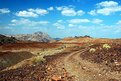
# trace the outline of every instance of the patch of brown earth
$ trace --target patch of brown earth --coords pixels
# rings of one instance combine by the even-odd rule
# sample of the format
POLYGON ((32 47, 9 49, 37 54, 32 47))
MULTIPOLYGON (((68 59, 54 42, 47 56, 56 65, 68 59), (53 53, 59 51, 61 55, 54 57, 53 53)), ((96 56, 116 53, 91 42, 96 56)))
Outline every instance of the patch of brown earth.
POLYGON ((18 63, 26 59, 28 59, 32 57, 33 56, 34 56, 32 53, 24 51, 20 52, 0 52, 0 70, 5 69, 7 67, 9 67, 18 63))
POLYGON ((55 43, 42 43, 32 42, 28 43, 30 42, 26 43, 19 43, 9 44, 5 44, 1 46, 2 51, 3 50, 9 50, 16 49, 20 50, 18 49, 23 49, 28 48, 26 49, 33 48, 41 48, 45 49, 50 48, 55 48, 59 45, 55 43))

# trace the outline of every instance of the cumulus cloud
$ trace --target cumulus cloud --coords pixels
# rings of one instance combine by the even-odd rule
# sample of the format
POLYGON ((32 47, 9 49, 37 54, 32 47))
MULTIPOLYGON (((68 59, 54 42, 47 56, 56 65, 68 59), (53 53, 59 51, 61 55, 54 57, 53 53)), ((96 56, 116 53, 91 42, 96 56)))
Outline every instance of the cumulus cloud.
POLYGON ((86 13, 82 10, 75 11, 77 10, 73 9, 75 8, 71 6, 72 7, 68 6, 63 6, 59 7, 56 7, 57 10, 61 11, 61 14, 65 16, 82 16, 82 15, 86 13))
POLYGON ((77 15, 82 16, 84 13, 85 15, 85 12, 81 10, 79 10, 78 12, 77 10, 77 15))
POLYGON ((96 10, 90 10, 92 11, 88 12, 89 14, 94 16, 97 15, 96 10))
POLYGON ((18 20, 15 19, 11 20, 11 24, 9 25, 14 26, 20 26, 18 25, 27 26, 35 26, 46 25, 50 22, 46 21, 32 21, 28 19, 22 18, 18 20))
POLYGON ((16 15, 16 16, 25 17, 35 17, 42 16, 49 13, 47 10, 43 9, 36 8, 38 9, 30 9, 22 11, 17 12, 16 15))
POLYGON ((120 25, 121 25, 121 20, 120 20, 115 24, 120 25))
POLYGON ((79 18, 75 19, 68 20, 68 26, 70 27, 74 27, 84 23, 97 24, 103 25, 102 24, 103 20, 99 19, 89 19, 91 20, 87 19, 77 19, 79 18))
POLYGON ((56 7, 57 10, 60 11, 68 7, 64 6, 59 6, 61 7, 56 7))
POLYGON ((59 29, 65 29, 65 26, 63 24, 57 23, 52 24, 59 29))
POLYGON ((68 24, 69 27, 74 27, 76 25, 72 24, 68 24))
POLYGON ((54 10, 54 7, 49 7, 48 10, 50 11, 54 10))
POLYGON ((97 14, 108 15, 112 14, 113 13, 121 11, 121 6, 116 6, 118 7, 106 8, 105 8, 97 10, 97 14))
POLYGON ((57 20, 58 23, 64 23, 64 21, 62 20, 57 20))
POLYGON ((63 24, 66 23, 62 20, 57 20, 57 22, 52 25, 59 29, 65 29, 65 25, 63 24))
POLYGON ((91 21, 87 19, 72 19, 68 21, 69 23, 74 24, 87 23, 91 21))
POLYGON ((103 22, 103 20, 99 19, 94 19, 93 18, 92 23, 99 24, 103 22))
POLYGON ((94 16, 95 15, 102 14, 103 15, 107 15, 105 16, 110 15, 113 13, 120 12, 121 11, 121 7, 117 2, 113 1, 104 1, 95 5, 98 7, 94 10, 90 10, 92 11, 88 12, 89 14, 94 16))
POLYGON ((0 10, 0 14, 5 14, 10 13, 10 10, 7 8, 3 8, 1 9, 0 10))
POLYGON ((76 12, 72 9, 65 9, 67 10, 62 10, 61 14, 65 16, 75 16, 76 14, 76 12))
POLYGON ((96 4, 98 7, 113 7, 118 6, 118 3, 113 1, 106 1, 96 4))
POLYGON ((16 13, 17 16, 26 17, 37 17, 39 16, 35 13, 27 11, 20 11, 16 13))
POLYGON ((28 9, 28 11, 35 13, 39 15, 44 15, 49 13, 47 10, 43 9, 42 9, 36 8, 38 9, 28 9))

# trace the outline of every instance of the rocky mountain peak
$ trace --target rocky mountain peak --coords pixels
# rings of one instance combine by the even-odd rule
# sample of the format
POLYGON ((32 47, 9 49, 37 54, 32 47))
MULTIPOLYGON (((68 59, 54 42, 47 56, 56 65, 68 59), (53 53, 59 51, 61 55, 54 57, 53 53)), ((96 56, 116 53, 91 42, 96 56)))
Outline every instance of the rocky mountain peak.
POLYGON ((16 35, 14 37, 19 40, 27 41, 31 41, 42 42, 48 42, 52 40, 54 40, 46 33, 44 33, 40 31, 36 32, 32 34, 28 34, 16 35))

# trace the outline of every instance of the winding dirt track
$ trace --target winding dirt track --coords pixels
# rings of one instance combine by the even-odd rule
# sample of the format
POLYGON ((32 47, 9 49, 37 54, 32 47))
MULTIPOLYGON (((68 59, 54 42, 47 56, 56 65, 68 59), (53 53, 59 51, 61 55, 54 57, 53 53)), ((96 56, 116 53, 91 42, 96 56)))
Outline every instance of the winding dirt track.
POLYGON ((85 53, 89 48, 84 48, 86 49, 80 49, 77 51, 70 53, 71 52, 66 53, 62 53, 55 55, 46 57, 47 62, 42 64, 38 64, 34 66, 22 68, 17 69, 4 72, 3 71, 0 75, 0 81, 52 81, 50 80, 54 77, 52 76, 57 76, 56 78, 61 76, 61 79, 63 79, 58 81, 121 81, 121 73, 114 72, 110 72, 110 69, 104 65, 103 64, 99 64, 95 63, 82 59, 80 55, 85 53), (109 80, 111 79, 118 79, 116 80, 109 80))
POLYGON ((65 68, 65 69, 69 74, 70 75, 75 76, 75 80, 73 81, 109 81, 111 79, 116 79, 121 80, 121 74, 114 72, 110 72, 106 66, 93 63, 90 62, 82 59, 80 56, 80 54, 81 54, 88 50, 89 49, 81 49, 81 50, 74 52, 63 57, 57 60, 60 62, 57 62, 56 60, 56 66, 58 66, 54 68, 56 68, 60 67, 61 68, 65 68))

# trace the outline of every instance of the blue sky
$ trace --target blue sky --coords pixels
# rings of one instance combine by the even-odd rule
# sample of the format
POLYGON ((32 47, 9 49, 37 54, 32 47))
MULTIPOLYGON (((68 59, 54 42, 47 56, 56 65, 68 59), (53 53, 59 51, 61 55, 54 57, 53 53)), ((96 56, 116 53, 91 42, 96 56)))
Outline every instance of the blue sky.
POLYGON ((57 37, 61 37, 59 38, 65 37, 89 35, 93 37, 104 38, 121 38, 121 1, 119 0, 0 0, 0 34, 26 34, 33 33, 39 31, 45 32, 49 34, 52 37, 56 38, 57 37))

